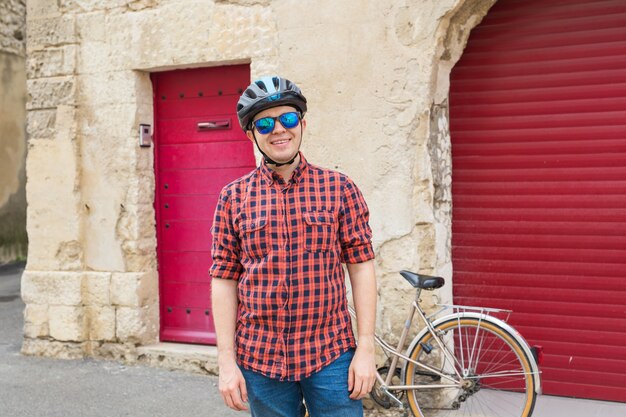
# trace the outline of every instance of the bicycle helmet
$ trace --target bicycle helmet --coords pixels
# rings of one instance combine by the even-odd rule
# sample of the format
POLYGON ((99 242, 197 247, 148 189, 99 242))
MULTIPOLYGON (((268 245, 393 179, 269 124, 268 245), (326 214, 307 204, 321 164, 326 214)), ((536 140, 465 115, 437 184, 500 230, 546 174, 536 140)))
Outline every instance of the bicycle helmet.
POLYGON ((259 79, 251 83, 249 87, 242 94, 237 104, 237 114, 241 128, 245 131, 250 129, 250 124, 255 115, 264 110, 274 107, 285 105, 292 106, 299 110, 303 117, 307 110, 306 100, 298 86, 287 79, 276 76, 267 76, 259 79))
POLYGON ((266 163, 275 165, 276 167, 293 164, 299 152, 299 148, 290 160, 286 162, 278 162, 273 160, 259 147, 254 130, 251 125, 253 118, 260 112, 270 108, 286 105, 296 108, 300 114, 300 119, 304 116, 307 110, 306 99, 302 94, 300 89, 294 83, 287 79, 276 76, 267 76, 259 79, 253 82, 242 94, 237 104, 237 114, 240 125, 244 131, 251 130, 258 150, 263 156, 266 163))

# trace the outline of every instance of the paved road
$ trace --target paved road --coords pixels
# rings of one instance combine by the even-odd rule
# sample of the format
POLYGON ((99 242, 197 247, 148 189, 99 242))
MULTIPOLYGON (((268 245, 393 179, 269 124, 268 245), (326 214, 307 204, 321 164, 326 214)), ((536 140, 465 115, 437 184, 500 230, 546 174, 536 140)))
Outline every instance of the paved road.
POLYGON ((19 352, 22 335, 22 313, 24 306, 19 296, 19 279, 24 265, 0 266, 0 417, 111 417, 125 416, 134 417, 186 416, 197 417, 247 417, 249 413, 237 413, 223 406, 216 387, 217 381, 215 377, 197 375, 139 366, 126 366, 116 362, 89 360, 60 360, 21 356, 19 352))
MULTIPOLYGON (((195 375, 139 366, 126 366, 116 362, 89 360, 60 360, 21 356, 19 352, 22 336, 22 313, 24 306, 20 298, 19 281, 23 268, 23 264, 0 266, 0 417, 167 417, 171 416, 198 417, 248 417, 249 413, 237 413, 224 406, 216 388, 217 381, 215 377, 195 375)), ((626 404, 545 396, 539 396, 533 417, 626 417, 626 404)), ((390 411, 384 415, 404 415, 399 410, 390 411)))

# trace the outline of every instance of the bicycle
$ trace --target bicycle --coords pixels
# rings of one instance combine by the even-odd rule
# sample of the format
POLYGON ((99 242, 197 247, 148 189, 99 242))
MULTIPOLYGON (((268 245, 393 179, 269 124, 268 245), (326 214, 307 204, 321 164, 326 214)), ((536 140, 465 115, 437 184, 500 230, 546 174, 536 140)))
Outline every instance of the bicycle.
MULTIPOLYGON (((401 275, 417 290, 396 349, 376 334, 374 339, 388 357, 387 364, 378 368, 376 384, 370 395, 375 402, 385 408, 398 407, 405 410, 405 394, 408 407, 415 417, 465 416, 470 417, 531 417, 537 396, 542 393, 538 358, 541 354, 541 347, 531 348, 521 335, 506 322, 511 311, 491 308, 437 304, 440 308, 434 313, 427 316, 421 306, 420 294, 423 290, 432 291, 446 284, 443 278, 417 274, 409 271, 400 271, 401 275), (402 352, 416 312, 425 325, 413 340, 404 354, 402 352), (502 312, 508 317, 503 320, 493 316, 502 312), (400 370, 398 362, 401 360, 405 361, 400 370), (450 310, 447 314, 440 316, 442 312, 450 310)), ((355 317, 355 310, 349 306, 350 314, 355 317)))

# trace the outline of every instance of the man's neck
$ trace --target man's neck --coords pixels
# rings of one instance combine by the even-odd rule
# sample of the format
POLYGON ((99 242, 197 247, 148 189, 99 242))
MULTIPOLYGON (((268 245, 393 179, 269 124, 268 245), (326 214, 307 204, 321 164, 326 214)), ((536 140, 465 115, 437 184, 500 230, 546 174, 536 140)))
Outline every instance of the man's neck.
POLYGON ((285 182, 289 182, 293 173, 298 166, 300 162, 300 154, 298 153, 292 163, 288 165, 283 165, 278 167, 272 164, 268 164, 267 167, 281 176, 285 182))

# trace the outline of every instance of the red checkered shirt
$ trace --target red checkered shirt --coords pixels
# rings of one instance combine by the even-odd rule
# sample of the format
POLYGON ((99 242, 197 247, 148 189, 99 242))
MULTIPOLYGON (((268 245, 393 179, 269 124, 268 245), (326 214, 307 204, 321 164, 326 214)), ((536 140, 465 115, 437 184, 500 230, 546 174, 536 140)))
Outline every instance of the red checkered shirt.
POLYGON ((236 348, 239 365, 274 379, 287 380, 300 380, 323 368, 348 349, 356 346, 347 305, 343 263, 361 263, 374 258, 368 209, 360 191, 347 176, 309 164, 300 153, 301 160, 288 183, 263 163, 249 174, 227 185, 220 194, 214 218, 211 274, 212 278, 237 280, 239 305, 236 332, 236 348))

